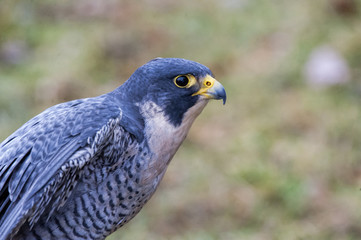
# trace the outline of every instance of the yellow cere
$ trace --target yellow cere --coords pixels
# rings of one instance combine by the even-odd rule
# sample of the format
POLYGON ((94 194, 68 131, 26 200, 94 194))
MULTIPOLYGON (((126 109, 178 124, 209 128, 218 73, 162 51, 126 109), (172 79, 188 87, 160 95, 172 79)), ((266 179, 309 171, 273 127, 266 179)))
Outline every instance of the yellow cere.
POLYGON ((213 85, 213 82, 212 82, 208 80, 207 80, 204 82, 205 86, 210 87, 213 85))
POLYGON ((208 99, 209 97, 208 90, 212 88, 216 81, 212 76, 208 75, 202 80, 202 84, 201 87, 198 92, 194 93, 193 96, 198 95, 202 95, 207 97, 208 99))
POLYGON ((210 88, 214 85, 215 79, 209 75, 208 75, 204 78, 203 83, 204 87, 209 89, 210 88))

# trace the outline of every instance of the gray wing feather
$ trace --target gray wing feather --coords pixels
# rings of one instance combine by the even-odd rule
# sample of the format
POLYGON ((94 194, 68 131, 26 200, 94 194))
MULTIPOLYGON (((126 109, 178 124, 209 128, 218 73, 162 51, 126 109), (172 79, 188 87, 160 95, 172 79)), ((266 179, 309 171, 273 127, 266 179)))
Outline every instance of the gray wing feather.
POLYGON ((120 124, 121 116, 121 110, 104 96, 94 98, 77 100, 52 107, 30 120, 0 144, 0 239, 5 239, 20 227, 23 222, 28 221, 32 224, 36 222, 47 206, 52 203, 52 209, 58 208, 64 202, 66 197, 70 194, 70 189, 63 189, 71 183, 67 182, 73 180, 81 173, 80 169, 87 163, 91 161, 93 156, 104 144, 115 125, 120 124))

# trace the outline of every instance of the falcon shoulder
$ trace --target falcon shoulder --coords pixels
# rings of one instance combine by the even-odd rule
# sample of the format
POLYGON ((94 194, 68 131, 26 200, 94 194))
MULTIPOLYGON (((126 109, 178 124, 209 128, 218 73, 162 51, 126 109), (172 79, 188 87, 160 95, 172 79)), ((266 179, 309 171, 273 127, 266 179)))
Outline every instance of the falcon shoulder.
MULTIPOLYGON (((104 95, 99 97, 77 100, 57 105, 52 107, 30 120, 0 144, 0 239, 5 239, 17 231, 24 222, 29 221, 31 227, 47 209, 55 210, 63 205, 74 188, 76 180, 80 178, 85 165, 90 164, 96 155, 107 147, 108 142, 114 140, 114 131, 117 127, 116 134, 129 136, 122 138, 118 136, 118 141, 128 141, 133 136, 126 131, 132 129, 125 120, 130 120, 123 117, 123 113, 118 104, 114 104, 108 96, 104 95), (123 122, 125 127, 120 127, 123 122)), ((117 143, 120 148, 131 144, 117 143)), ((118 155, 123 149, 117 149, 118 155)))

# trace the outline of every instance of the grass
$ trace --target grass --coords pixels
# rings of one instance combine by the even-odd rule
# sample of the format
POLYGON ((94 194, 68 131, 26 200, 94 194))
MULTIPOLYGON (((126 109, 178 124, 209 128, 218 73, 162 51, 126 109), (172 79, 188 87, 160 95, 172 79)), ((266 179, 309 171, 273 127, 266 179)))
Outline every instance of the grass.
POLYGON ((183 57, 198 61, 210 67, 227 89, 228 101, 225 106, 212 101, 195 123, 186 141, 173 160, 158 191, 137 217, 130 223, 112 235, 108 239, 231 239, 274 239, 278 240, 301 239, 359 239, 361 235, 361 166, 360 81, 360 0, 355 1, 356 13, 344 14, 335 10, 334 1, 273 1, 259 0, 178 2, 156 1, 119 1, 108 2, 86 1, 54 3, 50 1, 3 1, 0 10, 0 105, 0 138, 3 139, 35 114, 56 103, 82 97, 99 95, 113 89, 124 81, 138 66, 155 57, 183 57), (352 77, 348 83, 323 89, 315 89, 306 84, 303 73, 304 66, 312 50, 323 45, 331 46, 344 56, 349 65, 352 77), (14 61, 4 53, 8 43, 16 43, 21 50, 14 61))

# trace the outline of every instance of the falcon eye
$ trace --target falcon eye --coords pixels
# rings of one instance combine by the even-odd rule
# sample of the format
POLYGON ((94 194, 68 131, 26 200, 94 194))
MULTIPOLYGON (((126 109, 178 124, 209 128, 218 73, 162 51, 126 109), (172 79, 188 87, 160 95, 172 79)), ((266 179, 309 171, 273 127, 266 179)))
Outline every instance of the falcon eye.
POLYGON ((176 86, 180 88, 184 88, 188 86, 190 82, 189 77, 185 75, 179 75, 181 76, 177 76, 174 81, 176 86))

